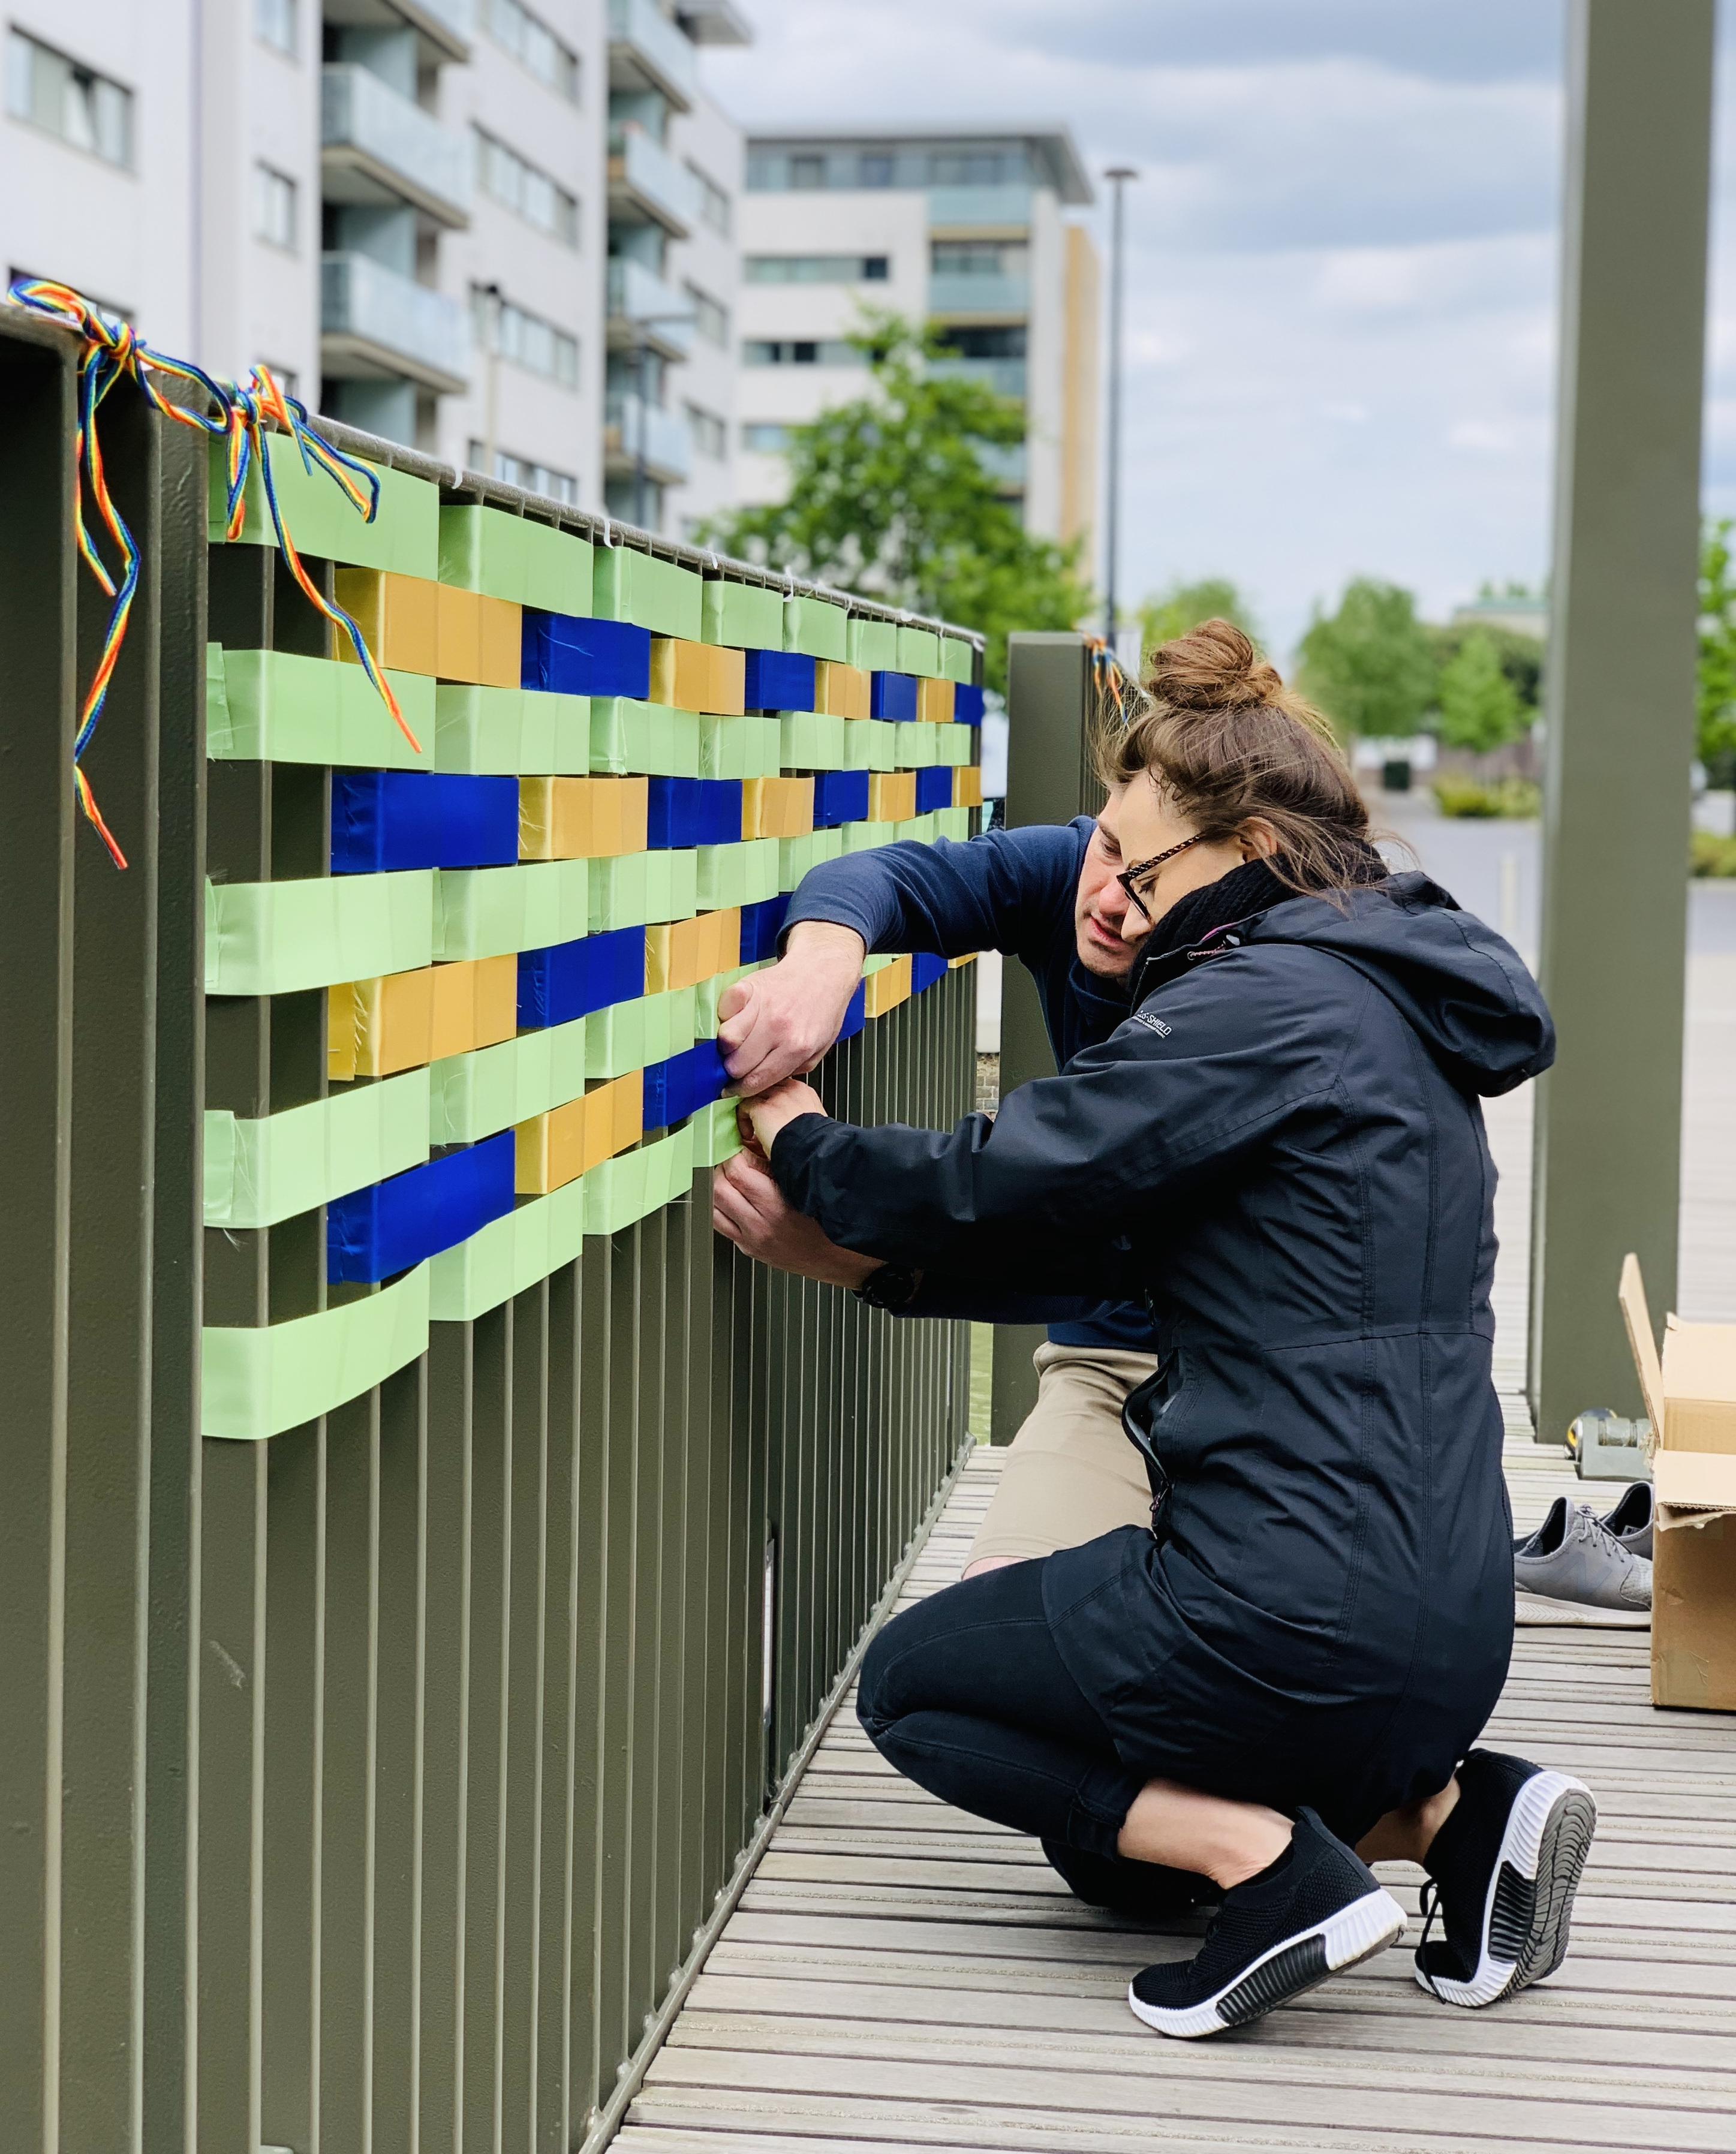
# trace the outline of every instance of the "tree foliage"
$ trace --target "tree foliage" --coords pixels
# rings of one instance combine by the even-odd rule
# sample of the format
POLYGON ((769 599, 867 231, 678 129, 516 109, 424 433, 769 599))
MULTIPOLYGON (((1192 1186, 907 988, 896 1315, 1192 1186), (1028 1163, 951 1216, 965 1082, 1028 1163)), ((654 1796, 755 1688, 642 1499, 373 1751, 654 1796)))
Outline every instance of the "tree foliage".
POLYGON ((1484 629, 1473 629, 1463 640, 1456 654, 1442 667, 1437 683, 1440 737, 1448 745, 1479 753, 1493 750, 1518 738, 1527 724, 1524 711, 1492 635, 1484 629))
POLYGON ((1177 579, 1165 591, 1147 596, 1138 608, 1143 653, 1182 635, 1202 620, 1216 617, 1228 620, 1257 640, 1257 631, 1250 609, 1234 583, 1223 577, 1209 577, 1189 583, 1177 579))
POLYGON ((1077 574, 1078 543, 1062 546, 1026 533, 1016 509, 999 494, 982 452, 1009 450, 1025 440, 1024 406, 945 368, 946 352, 934 332, 891 314, 870 314, 850 339, 870 362, 871 390, 788 431, 789 495, 782 503, 726 512, 702 530, 702 543, 913 610, 982 630, 987 634, 986 681, 1005 688, 1005 639, 1009 630, 1066 630, 1089 611, 1092 595, 1077 574))
POLYGON ((1732 519, 1707 519, 1702 528, 1699 574, 1699 625, 1697 678, 1696 751, 1714 783, 1730 784, 1736 777, 1736 579, 1733 579, 1732 519))
POLYGON ((1541 640, 1495 624, 1456 623, 1427 628, 1438 668, 1444 672, 1473 635, 1486 638, 1497 654, 1501 670, 1512 686, 1528 724, 1537 716, 1541 700, 1545 647, 1541 640))
POLYGON ((1417 620, 1412 595, 1400 586, 1360 577, 1347 585, 1335 614, 1326 617, 1318 610, 1300 645, 1299 684, 1345 735, 1367 738, 1407 738, 1416 733, 1433 701, 1437 673, 1429 630, 1417 620))

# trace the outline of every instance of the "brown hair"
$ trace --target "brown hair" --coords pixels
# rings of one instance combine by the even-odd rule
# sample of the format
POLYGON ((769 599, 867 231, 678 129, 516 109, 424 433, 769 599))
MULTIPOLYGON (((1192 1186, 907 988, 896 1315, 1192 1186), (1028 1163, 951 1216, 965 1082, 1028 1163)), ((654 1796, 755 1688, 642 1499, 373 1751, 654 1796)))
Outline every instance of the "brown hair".
POLYGON ((1233 837, 1252 818, 1262 818, 1275 829, 1280 845, 1268 865, 1291 888, 1305 894, 1368 884, 1386 873, 1371 846, 1368 812, 1327 719, 1282 681, 1241 629, 1215 617, 1153 651, 1146 661, 1144 706, 1130 712, 1126 724, 1099 727, 1095 748, 1100 776, 1113 788, 1146 774, 1208 842, 1233 837))

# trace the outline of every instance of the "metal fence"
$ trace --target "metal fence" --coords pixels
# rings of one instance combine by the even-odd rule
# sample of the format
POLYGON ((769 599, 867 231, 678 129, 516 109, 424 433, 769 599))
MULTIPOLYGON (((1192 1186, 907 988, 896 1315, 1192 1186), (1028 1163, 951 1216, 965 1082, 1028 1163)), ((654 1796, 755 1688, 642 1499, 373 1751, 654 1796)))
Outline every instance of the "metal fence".
MULTIPOLYGON (((4 1373, 0 1785, 0 2145, 74 2154, 569 2147, 606 2136, 789 1773, 967 1440, 967 1328, 906 1325, 749 1264, 711 1234, 705 1169, 684 1195, 472 1321, 435 1323, 427 1353, 324 1418, 254 1443, 198 1438, 201 1323, 273 1322, 324 1304, 319 1217, 252 1230, 202 1227, 200 1144, 207 1097, 278 1111, 324 1090, 324 993, 204 998, 201 908, 207 867, 257 879, 320 874, 327 805, 318 772, 206 758, 207 468, 204 443, 117 389, 101 419, 110 483, 143 551, 140 594, 89 772, 131 859, 122 875, 74 815, 69 746, 105 612, 72 533, 75 347, 52 329, 0 321, 0 1368, 4 1373)), ((880 1018, 833 1054, 818 1081, 840 1114, 944 1125, 971 1107, 974 977, 965 967, 880 1018)), ((306 623, 273 554, 225 564, 217 603, 259 607, 267 642, 293 649, 306 623)), ((467 493, 586 530, 586 518, 472 482, 467 493)))

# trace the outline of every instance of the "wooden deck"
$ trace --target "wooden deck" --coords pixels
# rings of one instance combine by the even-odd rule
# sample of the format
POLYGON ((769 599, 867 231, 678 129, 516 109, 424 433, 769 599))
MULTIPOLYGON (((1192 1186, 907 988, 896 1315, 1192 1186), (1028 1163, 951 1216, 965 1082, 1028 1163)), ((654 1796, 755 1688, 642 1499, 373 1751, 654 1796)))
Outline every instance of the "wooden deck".
MULTIPOLYGON (((1525 1623, 1488 1742, 1580 1774, 1596 1793, 1601 1822, 1578 1902, 1572 1953, 1556 1978, 1476 2014, 1437 2005, 1416 1985, 1406 1943, 1243 2031, 1199 2044, 1168 2043, 1136 2024, 1123 2001, 1128 1977, 1150 1959, 1191 1954, 1193 1936, 1138 1932, 1072 1901, 1031 1841, 946 1808, 892 1773, 840 1711, 630 2112, 620 2144, 635 2154, 891 2154, 893 2149, 965 2150, 1340 2149, 1390 2154, 1449 2154, 1497 2142, 1515 2150, 1736 2150, 1736 1721, 1650 1707, 1645 1631, 1525 1623)), ((1510 1101, 1490 1119, 1504 1170, 1499 1377, 1508 1407, 1509 1482, 1519 1523, 1536 1521, 1558 1490, 1577 1488, 1561 1452, 1534 1444, 1518 1384, 1523 1360, 1525 1105, 1510 1101)), ((971 1460, 906 1586, 913 1599, 955 1579, 1000 1466, 986 1450, 971 1460)), ((1412 1909, 1421 1872, 1394 1865, 1387 1880, 1412 1909)))

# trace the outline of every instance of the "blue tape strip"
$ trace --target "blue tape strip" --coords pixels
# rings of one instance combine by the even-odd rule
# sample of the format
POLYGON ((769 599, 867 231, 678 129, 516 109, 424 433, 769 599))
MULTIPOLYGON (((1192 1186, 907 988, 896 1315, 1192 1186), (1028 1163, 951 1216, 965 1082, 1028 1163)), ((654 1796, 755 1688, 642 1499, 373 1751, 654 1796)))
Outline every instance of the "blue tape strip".
POLYGON ((911 967, 911 983, 913 994, 921 992, 943 977, 948 968, 947 960, 943 957, 924 952, 912 953, 911 967))
POLYGON ((336 771, 332 777, 331 871, 335 875, 513 864, 518 860, 518 788, 517 778, 399 771, 336 771))
POLYGON ((816 683, 815 659, 801 654, 749 649, 745 654, 744 707, 748 712, 812 711, 816 683))
POLYGON ((729 1080, 716 1040, 700 1041, 692 1049, 658 1064, 649 1065, 645 1071, 643 1126, 647 1131, 670 1127, 722 1097, 729 1080))
POLYGON ((541 1029, 565 1023, 612 1004, 640 998, 645 992, 645 929, 640 925, 518 953, 518 1023, 522 1029, 541 1029))
POLYGON ((705 845, 741 842, 743 835, 743 780, 653 777, 649 781, 647 849, 687 849, 705 845))
POLYGON ((521 685, 526 688, 570 694, 644 700, 649 697, 651 631, 628 622, 563 615, 527 608, 523 612, 521 685))
POLYGON ((981 687, 967 684, 956 684, 954 697, 954 722, 972 724, 981 724, 984 714, 984 691, 981 687))
POLYGON ((451 1151, 391 1179, 340 1198, 327 1207, 327 1276, 331 1282, 375 1283, 404 1271, 467 1238, 513 1208, 515 1138, 508 1130, 477 1145, 451 1151))
POLYGON ((895 722, 914 722, 917 715, 917 676, 891 671, 875 671, 871 676, 870 716, 873 717, 895 722))
POLYGON ((739 962, 745 966, 776 956, 777 941, 788 911, 791 893, 787 893, 743 907, 739 962))
POLYGON ((814 780, 814 825, 817 828, 830 828, 867 818, 871 774, 865 770, 836 770, 816 774, 814 780))
POLYGON ((920 768, 916 773, 916 812, 919 814, 952 805, 952 772, 950 765, 920 768))
POLYGON ((865 1024, 865 982, 859 982, 848 1005, 837 1037, 839 1043, 846 1040, 862 1030, 865 1024))

